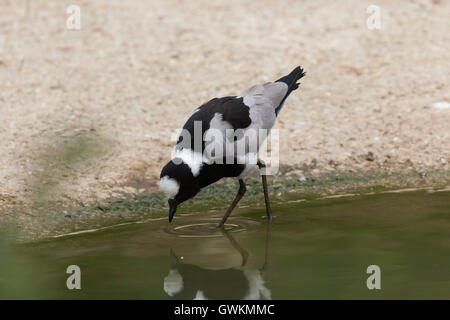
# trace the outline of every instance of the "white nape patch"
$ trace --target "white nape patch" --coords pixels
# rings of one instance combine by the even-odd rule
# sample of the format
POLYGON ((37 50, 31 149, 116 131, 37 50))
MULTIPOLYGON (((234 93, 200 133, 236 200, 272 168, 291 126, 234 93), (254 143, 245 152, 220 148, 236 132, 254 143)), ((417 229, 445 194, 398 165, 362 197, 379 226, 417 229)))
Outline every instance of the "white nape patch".
POLYGON ((195 152, 191 149, 184 148, 181 150, 177 150, 175 156, 176 157, 181 159, 185 164, 189 166, 194 177, 198 176, 198 175, 203 164, 203 156, 200 152, 195 152))
POLYGON ((179 183, 174 179, 169 177, 170 176, 163 176, 160 180, 160 190, 166 193, 169 197, 169 198, 173 198, 178 192, 180 187, 179 183))
POLYGON ((433 107, 434 108, 443 110, 444 109, 450 109, 450 103, 448 102, 442 101, 444 102, 437 102, 432 105, 433 107))
POLYGON ((172 296, 178 293, 184 288, 184 284, 183 279, 179 272, 175 269, 170 269, 169 274, 165 277, 164 282, 164 291, 170 296, 172 296))
POLYGON ((196 295, 193 300, 207 300, 207 299, 204 294, 201 290, 198 290, 196 293, 196 295))

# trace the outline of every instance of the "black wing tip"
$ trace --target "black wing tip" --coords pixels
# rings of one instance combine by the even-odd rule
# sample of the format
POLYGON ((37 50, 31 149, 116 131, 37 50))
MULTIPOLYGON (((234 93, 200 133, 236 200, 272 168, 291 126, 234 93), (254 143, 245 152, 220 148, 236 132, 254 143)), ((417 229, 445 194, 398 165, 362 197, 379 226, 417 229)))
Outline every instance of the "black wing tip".
POLYGON ((295 73, 293 72, 300 74, 301 74, 302 77, 305 73, 304 69, 300 66, 298 66, 290 73, 295 73))
POLYGON ((294 81, 297 81, 303 77, 304 75, 305 77, 306 72, 304 70, 301 66, 297 66, 291 73, 291 74, 295 75, 295 79, 297 79, 294 81))
POLYGON ((301 79, 306 73, 302 67, 301 66, 297 66, 296 68, 292 70, 289 74, 277 80, 276 82, 285 82, 289 87, 291 91, 297 89, 300 83, 296 82, 301 79))
POLYGON ((293 72, 295 75, 295 83, 292 88, 292 90, 296 90, 299 86, 300 84, 301 83, 296 81, 298 81, 303 77, 304 77, 306 73, 302 67, 300 65, 293 70, 293 72))

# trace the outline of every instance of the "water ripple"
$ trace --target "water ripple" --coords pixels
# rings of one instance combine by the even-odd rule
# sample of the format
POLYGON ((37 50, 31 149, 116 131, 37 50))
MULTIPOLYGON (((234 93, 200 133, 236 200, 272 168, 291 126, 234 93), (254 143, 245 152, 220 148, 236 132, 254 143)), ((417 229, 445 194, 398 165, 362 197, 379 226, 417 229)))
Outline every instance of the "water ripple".
MULTIPOLYGON (((200 218, 195 221, 190 220, 191 223, 174 226, 170 226, 164 229, 164 232, 179 237, 200 238, 204 237, 205 238, 220 237, 224 236, 223 230, 217 226, 221 219, 219 218, 200 218)), ((225 231, 229 233, 237 233, 249 231, 260 224, 260 222, 240 217, 239 218, 229 219, 228 220, 224 227, 225 231)))

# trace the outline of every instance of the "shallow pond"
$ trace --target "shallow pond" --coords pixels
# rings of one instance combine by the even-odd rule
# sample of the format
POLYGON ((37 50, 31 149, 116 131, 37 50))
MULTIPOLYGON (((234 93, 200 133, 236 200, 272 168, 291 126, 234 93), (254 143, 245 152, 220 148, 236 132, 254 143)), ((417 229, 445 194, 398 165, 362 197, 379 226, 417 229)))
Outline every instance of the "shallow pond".
POLYGON ((221 212, 194 212, 177 216, 171 225, 167 218, 70 236, 32 244, 8 246, 0 243, 0 298, 59 298, 196 299, 331 299, 450 298, 450 192, 435 192, 417 191, 309 201, 294 201, 273 207, 275 219, 270 225, 263 218, 264 208, 239 208, 231 216, 224 232, 214 228, 222 216, 221 212), (68 290, 66 286, 67 275, 66 268, 70 265, 78 265, 81 270, 81 290, 68 290), (366 282, 368 277, 367 268, 372 264, 380 267, 381 289, 368 290, 366 282))

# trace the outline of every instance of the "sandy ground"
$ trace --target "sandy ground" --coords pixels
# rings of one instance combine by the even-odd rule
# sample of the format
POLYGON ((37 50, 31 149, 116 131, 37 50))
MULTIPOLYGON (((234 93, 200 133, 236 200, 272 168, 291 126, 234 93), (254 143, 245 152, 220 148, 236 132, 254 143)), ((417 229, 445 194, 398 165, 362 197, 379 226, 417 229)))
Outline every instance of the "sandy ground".
POLYGON ((173 143, 171 136, 192 110, 212 97, 237 94, 251 85, 273 80, 300 64, 307 72, 300 89, 291 96, 284 108, 276 128, 280 130, 280 165, 299 167, 315 164, 317 172, 340 170, 359 170, 450 169, 450 89, 450 1, 322 1, 175 1, 171 0, 125 1, 76 1, 81 9, 81 30, 68 30, 66 9, 74 1, 38 0, 0 0, 0 208, 55 199, 86 203, 125 193, 153 192, 157 186, 160 169, 170 158, 173 143), (381 31, 366 28, 367 6, 376 3, 381 9, 381 31))

